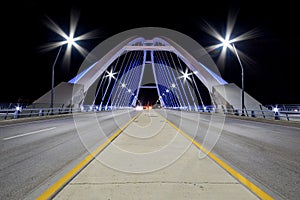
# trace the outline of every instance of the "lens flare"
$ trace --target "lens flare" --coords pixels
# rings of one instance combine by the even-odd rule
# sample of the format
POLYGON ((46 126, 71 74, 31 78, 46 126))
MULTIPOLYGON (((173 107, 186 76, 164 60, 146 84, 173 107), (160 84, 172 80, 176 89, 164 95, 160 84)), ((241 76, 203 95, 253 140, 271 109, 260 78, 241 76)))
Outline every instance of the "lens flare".
POLYGON ((66 40, 55 42, 51 42, 41 46, 40 49, 41 52, 47 52, 52 50, 63 45, 67 44, 67 47, 64 55, 63 62, 68 66, 69 66, 71 59, 71 55, 72 47, 76 47, 74 48, 84 57, 88 54, 87 50, 76 43, 78 41, 92 39, 98 38, 99 36, 99 32, 98 30, 94 30, 84 34, 75 37, 76 33, 76 30, 79 19, 79 12, 72 10, 71 13, 70 20, 70 24, 69 35, 66 34, 50 17, 46 16, 46 20, 44 22, 48 28, 59 35, 66 40))
MULTIPOLYGON (((221 52, 217 61, 218 65, 221 67, 225 66, 226 56, 226 49, 228 48, 231 52, 235 53, 231 43, 234 43, 254 38, 260 36, 260 34, 257 28, 255 28, 238 36, 234 38, 232 38, 232 34, 237 17, 237 14, 235 14, 229 13, 227 20, 226 33, 224 38, 214 27, 213 27, 207 22, 204 19, 204 25, 202 25, 202 28, 204 32, 221 42, 221 43, 214 45, 213 45, 206 47, 207 52, 211 52, 221 47, 223 47, 222 48, 221 52)), ((256 62, 241 51, 237 49, 237 51, 244 63, 254 63, 256 62)))
POLYGON ((188 79, 191 81, 191 79, 192 78, 188 77, 194 73, 188 73, 188 69, 187 68, 185 72, 181 71, 178 71, 183 75, 178 77, 179 79, 183 78, 184 83, 185 82, 187 78, 188 79))

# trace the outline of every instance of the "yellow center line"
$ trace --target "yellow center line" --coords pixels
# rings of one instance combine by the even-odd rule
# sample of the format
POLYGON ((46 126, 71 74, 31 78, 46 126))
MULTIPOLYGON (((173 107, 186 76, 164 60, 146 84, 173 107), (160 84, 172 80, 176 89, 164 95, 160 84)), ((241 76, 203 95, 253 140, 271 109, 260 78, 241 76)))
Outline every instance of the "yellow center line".
POLYGON ((206 154, 213 160, 228 172, 240 182, 244 185, 260 198, 264 200, 273 200, 273 198, 258 187, 250 181, 235 170, 215 155, 209 151, 201 145, 195 140, 189 136, 180 129, 175 125, 171 122, 161 115, 164 120, 175 129, 180 133, 186 138, 189 140, 196 146, 206 154))
POLYGON ((73 168, 57 181, 38 197, 37 196, 37 200, 43 200, 52 198, 54 195, 74 177, 86 166, 94 159, 96 155, 97 155, 108 145, 119 135, 123 132, 123 130, 129 126, 141 113, 139 113, 117 131, 102 144, 95 150, 87 156, 78 164, 73 168))

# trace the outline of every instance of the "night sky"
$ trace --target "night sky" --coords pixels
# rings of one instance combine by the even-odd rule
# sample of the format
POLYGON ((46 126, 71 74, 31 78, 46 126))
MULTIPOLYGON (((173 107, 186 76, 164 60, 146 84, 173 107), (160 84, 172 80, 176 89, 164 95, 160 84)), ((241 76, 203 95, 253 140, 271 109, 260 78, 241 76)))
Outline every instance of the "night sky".
MULTIPOLYGON (((149 1, 144 5, 131 3, 127 1, 118 2, 112 1, 103 5, 98 1, 27 1, 11 1, 1 7, 1 32, 2 36, 1 45, 2 54, 0 102, 32 102, 51 89, 51 70, 58 48, 48 52, 40 52, 40 46, 64 39, 49 29, 43 21, 47 16, 55 22, 68 34, 71 10, 75 9, 80 11, 78 26, 75 36, 94 30, 98 30, 98 37, 78 43, 88 51, 90 51, 104 40, 120 32, 139 27, 160 27, 172 29, 187 35, 198 42, 204 47, 218 43, 218 41, 203 31, 202 26, 205 20, 221 33, 225 32, 227 17, 229 12, 238 12, 233 34, 238 35, 255 28, 260 32, 258 37, 236 43, 236 47, 256 62, 244 65, 245 75, 245 91, 265 105, 270 104, 300 104, 299 85, 299 48, 300 44, 299 23, 299 14, 298 7, 292 3, 288 4, 264 3, 252 1, 240 3, 222 1, 221 5, 216 0, 209 3, 197 2, 197 4, 184 2, 169 4, 158 4, 162 2, 149 1)), ((68 81, 75 76, 84 58, 73 48, 70 67, 62 68, 60 56, 55 69, 56 84, 62 81, 68 81)), ((236 57, 228 51, 226 64, 220 71, 223 78, 228 82, 241 86, 241 70, 236 57)), ((218 54, 215 52, 211 54, 213 59, 217 60, 218 54)))

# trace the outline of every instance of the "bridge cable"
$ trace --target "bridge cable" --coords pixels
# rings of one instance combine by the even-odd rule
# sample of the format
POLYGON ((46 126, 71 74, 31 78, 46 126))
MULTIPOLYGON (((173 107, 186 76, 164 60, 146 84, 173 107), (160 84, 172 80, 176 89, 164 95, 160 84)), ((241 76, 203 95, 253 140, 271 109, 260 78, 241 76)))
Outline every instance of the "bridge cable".
MULTIPOLYGON (((185 103, 184 107, 188 106, 189 107, 190 107, 190 103, 189 102, 188 97, 183 84, 179 77, 180 77, 179 70, 177 69, 179 69, 175 62, 174 57, 173 59, 173 54, 170 52, 169 51, 171 59, 176 73, 177 75, 177 80, 178 80, 183 91, 183 93, 185 97, 185 99, 187 103, 187 106, 185 103)), ((179 62, 179 65, 182 71, 182 67, 179 62)), ((179 90, 180 94, 181 94, 181 93, 179 90)), ((175 74, 174 77, 175 79, 175 74)), ((179 89, 180 90, 180 86, 179 89)))
MULTIPOLYGON (((159 85, 158 86, 162 94, 162 98, 166 99, 165 100, 165 104, 166 102, 165 106, 170 107, 168 98, 164 92, 165 88, 163 88, 163 85, 168 85, 167 80, 166 74, 163 69, 164 67, 163 61, 161 60, 156 56, 157 58, 156 64, 157 72, 158 72, 157 75, 159 83, 159 85)), ((155 52, 156 55, 160 53, 159 52, 155 52)))
POLYGON ((140 53, 138 61, 135 68, 133 69, 135 70, 137 75, 139 75, 139 78, 135 79, 135 83, 137 87, 134 98, 131 104, 131 106, 137 105, 136 104, 136 102, 139 94, 141 83, 143 78, 145 65, 146 57, 146 51, 143 51, 143 53, 140 53), (141 58, 141 63, 140 61, 141 58))
MULTIPOLYGON (((118 79, 119 79, 119 75, 121 74, 121 70, 118 74, 117 80, 115 82, 112 90, 111 91, 111 92, 108 98, 108 103, 110 101, 111 97, 114 92, 115 87, 118 79)), ((130 51, 130 55, 127 61, 127 65, 128 65, 128 61, 129 61, 132 54, 130 51)), ((116 91, 118 91, 119 87, 118 86, 116 91)), ((111 101, 111 106, 113 106, 112 102, 111 101)), ((123 76, 122 75, 120 79, 122 79, 123 76)))
POLYGON ((172 74, 174 78, 175 79, 179 81, 179 87, 177 83, 176 87, 178 87, 178 92, 181 97, 182 97, 183 105, 185 107, 189 106, 189 101, 184 87, 182 82, 179 77, 180 73, 179 75, 179 69, 173 58, 173 56, 171 52, 170 53, 169 51, 170 55, 173 65, 175 73, 176 71, 177 76, 176 78, 174 73, 172 74), (182 93, 183 93, 183 94, 185 98, 185 99, 183 98, 182 93), (181 88, 182 90, 183 92, 181 92, 181 88), (186 104, 185 102, 186 100, 186 104))
MULTIPOLYGON (((99 107, 102 108, 102 105, 107 92, 111 81, 111 79, 113 77, 109 77, 109 82, 108 86, 107 86, 104 94, 102 98, 101 103, 99 107)), ((126 51, 124 58, 125 59, 127 55, 127 53, 126 51)), ((116 79, 118 79, 120 73, 119 72, 116 79)), ((114 70, 116 68, 117 64, 116 62, 115 65, 114 70)), ((107 103, 108 105, 107 101, 106 104, 105 109, 107 109, 107 103)), ((116 81, 115 82, 116 84, 116 81)))
MULTIPOLYGON (((136 52, 133 53, 134 55, 132 61, 129 62, 130 59, 128 59, 126 66, 122 74, 121 81, 120 79, 121 88, 120 86, 116 89, 120 91, 118 94, 117 92, 115 93, 118 98, 117 99, 119 100, 116 100, 114 105, 117 107, 122 107, 126 105, 127 93, 128 92, 132 94, 132 93, 128 91, 132 86, 132 83, 130 82, 132 75, 134 72, 133 68, 135 67, 137 62, 138 62, 138 59, 135 59, 135 56, 136 52), (125 84, 124 85, 124 86, 121 85, 125 84), (125 92, 124 90, 125 88, 125 92)), ((128 103, 127 107, 129 105, 128 103)), ((132 54, 132 52, 130 53, 132 54)))
MULTIPOLYGON (((177 88, 178 86, 175 75, 174 74, 175 67, 174 65, 174 69, 173 71, 172 65, 169 59, 169 56, 166 54, 169 52, 165 51, 163 52, 162 53, 163 60, 167 61, 166 62, 166 65, 170 67, 167 67, 166 70, 168 71, 168 75, 169 73, 171 77, 170 85, 172 89, 173 90, 175 91, 177 96, 182 98, 181 99, 184 103, 184 99, 183 98, 180 92, 174 87, 173 87, 171 83, 175 81, 177 88), (173 77, 173 81, 172 79, 173 77)), ((182 103, 180 103, 180 99, 181 98, 177 98, 177 102, 174 95, 174 93, 172 93, 177 104, 177 107, 181 105, 182 103)), ((170 51, 169 53, 171 54, 170 51)), ((183 106, 184 104, 183 102, 183 106)))
POLYGON ((157 77, 157 70, 155 68, 155 61, 154 56, 154 52, 152 49, 150 56, 151 54, 151 60, 152 68, 154 76, 155 82, 156 82, 156 86, 159 97, 160 102, 162 107, 165 107, 165 103, 160 92, 159 85, 157 77))
MULTIPOLYGON (((188 80, 189 80, 188 76, 186 79, 187 81, 187 85, 186 83, 189 92, 191 96, 192 100, 194 104, 194 108, 197 108, 197 106, 195 102, 194 97, 190 88, 188 80)), ((179 65, 183 73, 183 71, 182 62, 178 55, 177 56, 177 60, 178 58, 179 65)), ((188 66, 186 66, 187 71, 186 71, 187 73, 189 69, 190 70, 188 66)), ((190 109, 191 111, 191 106, 190 109)))
POLYGON ((192 77, 194 85, 196 88, 196 90, 198 94, 200 100, 203 108, 205 107, 202 99, 201 94, 196 83, 194 76, 194 74, 192 74, 192 77))
POLYGON ((127 105, 128 106, 129 106, 133 103, 132 102, 134 99, 135 94, 134 91, 136 81, 135 80, 139 78, 135 78, 138 76, 136 70, 135 71, 136 64, 138 59, 136 59, 139 55, 139 52, 137 53, 137 51, 134 51, 134 54, 132 61, 130 62, 128 71, 125 78, 126 82, 128 82, 128 93, 129 93, 126 98, 125 100, 124 98, 125 103, 128 102, 127 105), (136 56, 135 54, 138 54, 138 55, 136 56), (133 99, 132 98, 133 96, 133 99))
MULTIPOLYGON (((161 63, 161 70, 164 71, 160 74, 162 74, 166 77, 162 79, 165 80, 165 85, 170 85, 171 81, 172 83, 171 73, 169 73, 170 68, 169 64, 165 63, 167 62, 164 63, 164 60, 163 55, 158 55, 159 62, 161 63)), ((172 107, 175 107, 176 105, 176 104, 173 97, 171 96, 169 96, 169 91, 168 93, 166 89, 167 97, 168 99, 169 97, 172 107)), ((157 54, 160 54, 160 52, 157 52, 157 54)), ((170 92, 169 88, 168 89, 170 92)))
MULTIPOLYGON (((120 70, 118 74, 118 80, 121 73, 122 71, 122 74, 120 78, 120 82, 121 84, 124 83, 124 73, 128 71, 127 68, 128 70, 129 66, 128 63, 132 55, 132 52, 130 51, 126 53, 126 56, 124 56, 122 63, 120 67, 120 70), (124 66, 124 63, 126 59, 126 57, 129 53, 129 58, 128 58, 126 63, 124 66)), ((117 96, 119 89, 121 93, 121 91, 120 87, 117 87, 115 94, 116 94, 115 97, 119 97, 119 96, 118 94, 117 96)), ((118 107, 117 104, 117 102, 114 104, 112 101, 111 104, 117 107, 118 107)), ((112 89, 111 94, 114 92, 112 89)))
POLYGON ((103 82, 105 73, 102 73, 102 74, 99 79, 100 80, 101 80, 99 85, 98 86, 96 93, 94 97, 94 99, 92 105, 93 106, 94 106, 97 98, 99 94, 100 88, 104 89, 102 88, 104 87, 101 87, 103 82))

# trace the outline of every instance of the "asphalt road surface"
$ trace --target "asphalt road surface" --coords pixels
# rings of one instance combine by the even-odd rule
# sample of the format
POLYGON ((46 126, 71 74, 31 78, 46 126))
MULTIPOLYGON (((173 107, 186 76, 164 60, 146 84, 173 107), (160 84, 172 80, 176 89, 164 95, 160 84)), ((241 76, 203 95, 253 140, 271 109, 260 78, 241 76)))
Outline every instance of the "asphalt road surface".
POLYGON ((128 122, 134 113, 134 111, 115 111, 117 112, 85 113, 63 118, 58 118, 28 122, 0 126, 0 199, 22 199, 26 198, 30 199, 43 191, 78 163, 86 156, 102 143, 121 126, 128 122))
POLYGON ((185 112, 173 111, 164 112, 160 110, 160 113, 186 133, 196 139, 202 146, 211 151, 245 177, 276 199, 299 199, 300 195, 300 128, 246 120, 239 119, 217 115, 198 114, 185 112))
MULTIPOLYGON (((117 112, 85 113, 69 117, 28 122, 0 126, 0 199, 29 199, 41 193, 77 164, 92 151, 106 140, 108 136, 114 133, 119 128, 131 119, 137 113, 133 111, 115 111, 117 112)), ((207 149, 211 151, 233 168, 276 199, 299 199, 300 193, 299 185, 300 177, 300 128, 238 119, 224 116, 161 110, 156 110, 186 133, 195 139, 207 149)), ((206 156, 204 153, 198 156, 206 156)))

